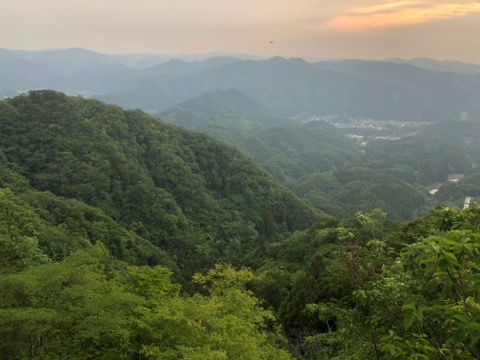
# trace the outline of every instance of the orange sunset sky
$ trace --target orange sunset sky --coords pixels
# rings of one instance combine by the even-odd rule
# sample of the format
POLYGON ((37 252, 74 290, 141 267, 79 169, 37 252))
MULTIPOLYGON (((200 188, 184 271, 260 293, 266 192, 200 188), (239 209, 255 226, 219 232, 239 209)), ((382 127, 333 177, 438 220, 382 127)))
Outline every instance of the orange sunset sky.
POLYGON ((0 48, 33 50, 74 47, 80 47, 107 53, 135 53, 186 54, 215 52, 240 53, 267 56, 275 55, 314 58, 360 58, 381 59, 393 57, 411 58, 422 57, 480 63, 480 1, 450 0, 410 0, 390 1, 368 0, 185 0, 2 0, 0 15, 0 48))

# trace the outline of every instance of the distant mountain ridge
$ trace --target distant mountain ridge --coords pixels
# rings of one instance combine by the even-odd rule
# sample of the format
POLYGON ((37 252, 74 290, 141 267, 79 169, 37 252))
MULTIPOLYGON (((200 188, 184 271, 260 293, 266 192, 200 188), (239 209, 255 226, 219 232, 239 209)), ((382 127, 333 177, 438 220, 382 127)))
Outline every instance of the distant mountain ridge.
POLYGON ((430 70, 437 71, 442 71, 458 73, 463 74, 480 74, 480 64, 476 64, 466 63, 455 61, 440 61, 429 58, 416 58, 408 60, 395 58, 386 60, 395 63, 407 63, 419 67, 430 70))
POLYGON ((273 117, 266 108, 237 89, 229 89, 227 90, 217 90, 205 93, 197 97, 193 98, 172 106, 153 115, 161 119, 191 130, 196 130, 214 135, 218 135, 218 130, 233 134, 242 134, 267 124, 277 124, 288 121, 273 117))
POLYGON ((439 122, 465 118, 473 120, 480 119, 480 75, 476 74, 477 65, 452 62, 438 62, 428 59, 377 61, 354 60, 309 62, 296 58, 287 59, 276 57, 266 60, 248 60, 244 58, 223 56, 200 61, 170 60, 164 57, 105 55, 81 49, 71 49, 40 52, 0 50, 0 91, 5 95, 30 89, 52 88, 72 94, 83 94, 96 97, 100 100, 130 108, 158 111, 208 92, 220 90, 236 89, 253 99, 275 116, 289 117, 306 112, 321 115, 342 115, 386 120, 439 122))
POLYGON ((226 90, 218 90, 203 94, 196 98, 187 100, 183 103, 182 107, 187 108, 193 111, 206 113, 219 116, 230 115, 259 116, 266 116, 270 115, 267 109, 259 103, 246 95, 237 89, 228 89, 226 90))
POLYGON ((99 96, 101 100, 120 104, 126 107, 138 107, 146 109, 164 108, 211 91, 235 88, 253 98, 276 116, 289 117, 304 112, 326 115, 343 115, 378 119, 408 121, 446 121, 460 118, 460 114, 466 114, 473 119, 480 118, 480 79, 465 75, 425 70, 412 65, 377 62, 361 62, 348 67, 341 66, 326 68, 320 63, 308 63, 300 59, 284 59, 276 57, 268 60, 256 61, 240 61, 209 68, 191 75, 157 76, 142 80, 135 88, 99 96))

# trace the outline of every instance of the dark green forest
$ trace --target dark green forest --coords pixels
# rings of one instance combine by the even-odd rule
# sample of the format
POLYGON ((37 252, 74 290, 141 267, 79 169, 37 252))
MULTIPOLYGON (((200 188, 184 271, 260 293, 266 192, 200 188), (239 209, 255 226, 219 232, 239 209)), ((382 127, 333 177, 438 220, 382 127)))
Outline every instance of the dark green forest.
MULTIPOLYGON (((424 215, 434 206, 445 202, 445 195, 432 196, 428 191, 445 184, 445 190, 455 185, 448 183, 449 176, 455 174, 465 175, 480 163, 478 145, 480 141, 478 123, 471 121, 456 121, 416 126, 407 130, 392 121, 374 125, 374 121, 353 129, 336 126, 320 120, 302 120, 302 116, 292 119, 265 117, 265 110, 256 102, 239 91, 230 90, 213 92, 188 100, 155 115, 182 127, 208 134, 235 147, 254 160, 297 195, 308 201, 318 209, 332 216, 341 218, 355 216, 357 211, 369 212, 377 208, 385 210, 392 219, 405 220, 424 215), (363 141, 354 140, 349 131, 355 131, 363 141)), ((463 203, 465 196, 477 196, 461 185, 457 191, 449 196, 448 203, 457 206, 463 203)), ((344 116, 335 119, 341 124, 346 125, 353 119, 344 116)))
MULTIPOLYGON (((408 138, 394 144, 394 149, 379 141, 366 149, 364 157, 353 157, 351 165, 334 162, 312 174, 287 172, 283 185, 263 168, 237 150, 210 137, 171 126, 138 110, 125 110, 93 100, 43 90, 0 101, 0 359, 388 359, 480 359, 480 208, 475 203, 463 211, 442 204, 434 207, 418 185, 436 175, 436 160, 427 156, 435 153, 451 160, 451 170, 467 172, 455 188, 447 183, 438 195, 449 201, 463 191, 477 192, 478 171, 470 170, 472 159, 454 148, 408 138), (402 213, 402 201, 424 207, 424 215, 412 218, 412 213, 402 213), (367 211, 358 211, 348 197, 379 205, 367 211), (286 185, 299 194, 308 196, 310 203, 295 195, 286 185), (379 198, 371 199, 368 194, 379 193, 379 198), (399 152, 403 157, 388 162, 399 152), (350 207, 336 205, 344 200, 350 207)), ((355 148, 325 146, 324 151, 355 155, 355 148)), ((312 132, 323 126, 327 135, 331 129, 321 124, 310 124, 312 132)))
MULTIPOLYGON (((182 130, 152 118, 140 111, 127 111, 92 100, 70 97, 51 91, 37 91, 1 102, 0 121, 2 125, 0 144, 3 159, 0 186, 12 188, 27 203, 34 208, 42 220, 59 227, 58 231, 76 236, 86 235, 91 240, 100 237, 112 254, 124 260, 141 264, 175 266, 175 274, 188 276, 220 259, 241 264, 250 262, 249 254, 278 236, 307 227, 318 213, 276 182, 259 166, 236 151, 207 136, 182 130), (114 227, 118 235, 112 236, 111 231, 114 227)), ((52 248, 46 252, 55 259, 68 254, 70 249, 52 248)))

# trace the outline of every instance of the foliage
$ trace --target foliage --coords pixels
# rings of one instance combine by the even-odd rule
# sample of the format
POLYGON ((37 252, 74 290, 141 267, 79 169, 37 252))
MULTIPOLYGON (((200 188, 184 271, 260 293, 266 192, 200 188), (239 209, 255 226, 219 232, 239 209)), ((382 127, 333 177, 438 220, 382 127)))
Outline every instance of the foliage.
POLYGON ((48 258, 41 250, 38 245, 38 229, 40 222, 38 218, 28 206, 19 204, 19 201, 9 189, 0 189, 0 274, 15 272, 37 264, 48 262, 48 258))
POLYGON ((419 186, 410 184, 385 171, 372 169, 365 167, 352 165, 325 173, 313 173, 305 176, 292 183, 289 187, 297 194, 307 199, 318 208, 335 217, 346 218, 354 216, 357 211, 371 212, 376 208, 381 208, 388 212, 390 218, 398 220, 407 220, 424 211, 430 203, 430 197, 425 189, 421 189, 419 186))
POLYGON ((288 353, 278 348, 282 341, 281 337, 274 332, 268 332, 266 327, 272 328, 274 319, 272 313, 261 308, 259 301, 245 287, 245 281, 252 279, 253 274, 245 269, 237 271, 228 266, 218 266, 204 275, 196 274, 196 281, 210 284, 208 296, 197 294, 187 298, 179 295, 180 286, 170 282, 171 271, 163 267, 132 267, 116 271, 110 267, 111 260, 102 246, 91 246, 85 250, 74 253, 61 262, 39 265, 18 273, 0 276, 0 350, 3 358, 26 359, 269 359, 290 359, 288 353))
MULTIPOLYGON (((480 347, 480 318, 478 292, 480 280, 479 264, 480 236, 474 220, 480 212, 479 207, 460 212, 450 209, 436 209, 424 223, 429 225, 429 235, 425 235, 416 242, 405 246, 395 258, 389 249, 384 247, 377 251, 362 252, 362 244, 350 250, 350 258, 355 260, 348 266, 358 279, 351 294, 350 305, 336 301, 323 301, 306 306, 307 311, 328 326, 328 330, 307 338, 306 342, 319 358, 344 359, 359 359, 363 358, 382 359, 478 359, 480 347)), ((366 248, 377 245, 371 241, 364 244, 366 248)), ((370 214, 366 223, 371 224, 370 214)))
POLYGON ((267 169, 278 180, 286 182, 296 179, 308 174, 328 171, 342 166, 346 163, 358 159, 360 155, 360 151, 358 147, 338 130, 326 122, 316 121, 301 126, 287 125, 281 126, 277 125, 264 129, 260 129, 234 140, 233 144, 250 156, 267 169))
POLYGON ((73 254, 62 262, 43 265, 31 268, 25 271, 0 278, 0 327, 1 337, 0 348, 3 356, 7 358, 26 359, 61 358, 84 359, 126 359, 130 350, 128 346, 129 332, 127 318, 139 299, 118 289, 113 282, 106 279, 105 261, 106 251, 101 247, 91 247, 85 251, 73 254))
POLYGON ((277 183, 258 166, 234 150, 206 136, 185 131, 152 118, 140 111, 127 111, 95 101, 44 90, 0 101, 0 121, 2 125, 0 136, 0 155, 5 161, 9 174, 2 184, 16 190, 15 177, 29 181, 23 186, 32 191, 22 197, 45 219, 56 227, 57 239, 62 231, 72 237, 63 244, 49 236, 56 244, 47 244, 46 237, 43 245, 53 257, 60 259, 79 246, 78 237, 102 241, 115 256, 131 263, 168 265, 185 280, 196 271, 212 265, 218 258, 241 264, 243 256, 265 241, 270 241, 281 234, 304 228, 317 216, 315 211, 277 183))
MULTIPOLYGON (((329 172, 305 175, 290 185, 297 193, 314 200, 327 211, 341 215, 341 219, 324 216, 312 221, 318 214, 237 151, 203 135, 191 133, 155 120, 139 111, 126 111, 97 102, 49 91, 37 91, 0 102, 0 290, 0 355, 9 359, 286 359, 292 356, 302 359, 478 359, 480 355, 480 209, 475 203, 462 212, 442 204, 426 215, 403 224, 389 219, 410 219, 415 209, 429 204, 420 188, 419 154, 430 154, 425 179, 433 178, 445 159, 453 172, 469 166, 454 148, 451 155, 431 143, 410 139, 393 143, 393 149, 407 148, 402 156, 382 151, 384 143, 374 144, 362 161, 332 168, 329 172), (256 274, 245 266, 237 269, 229 264, 254 266, 256 274), (374 205, 383 204, 389 215, 374 205)), ((457 186, 474 191, 477 172, 473 170, 457 186)), ((326 137, 330 129, 321 124, 309 124, 311 133, 321 128, 326 137)), ((300 150, 286 143, 279 146, 286 153, 300 150)), ((262 150, 274 149, 261 140, 262 150)))
POLYGON ((429 139, 412 136, 400 140, 392 141, 387 140, 371 142, 367 145, 366 153, 368 161, 383 160, 387 160, 392 164, 400 164, 408 166, 417 172, 418 182, 423 185, 429 185, 439 182, 446 181, 448 175, 458 173, 462 174, 471 167, 470 162, 460 146, 448 143, 440 142, 433 139, 429 139))

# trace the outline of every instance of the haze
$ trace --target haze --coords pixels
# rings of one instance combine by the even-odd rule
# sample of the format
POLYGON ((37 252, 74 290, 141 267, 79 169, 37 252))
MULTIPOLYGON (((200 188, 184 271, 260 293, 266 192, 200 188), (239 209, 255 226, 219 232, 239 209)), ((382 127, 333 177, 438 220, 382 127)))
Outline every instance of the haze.
POLYGON ((0 15, 0 48, 33 50, 75 47, 81 47, 106 53, 138 53, 187 54, 217 52, 242 53, 267 56, 274 55, 320 58, 360 58, 381 59, 393 57, 411 58, 422 57, 480 63, 478 36, 480 32, 480 2, 456 0, 421 0, 389 1, 367 0, 242 0, 193 0, 187 1, 159 0, 138 0, 134 2, 123 0, 84 1, 58 0, 3 0, 0 15))

